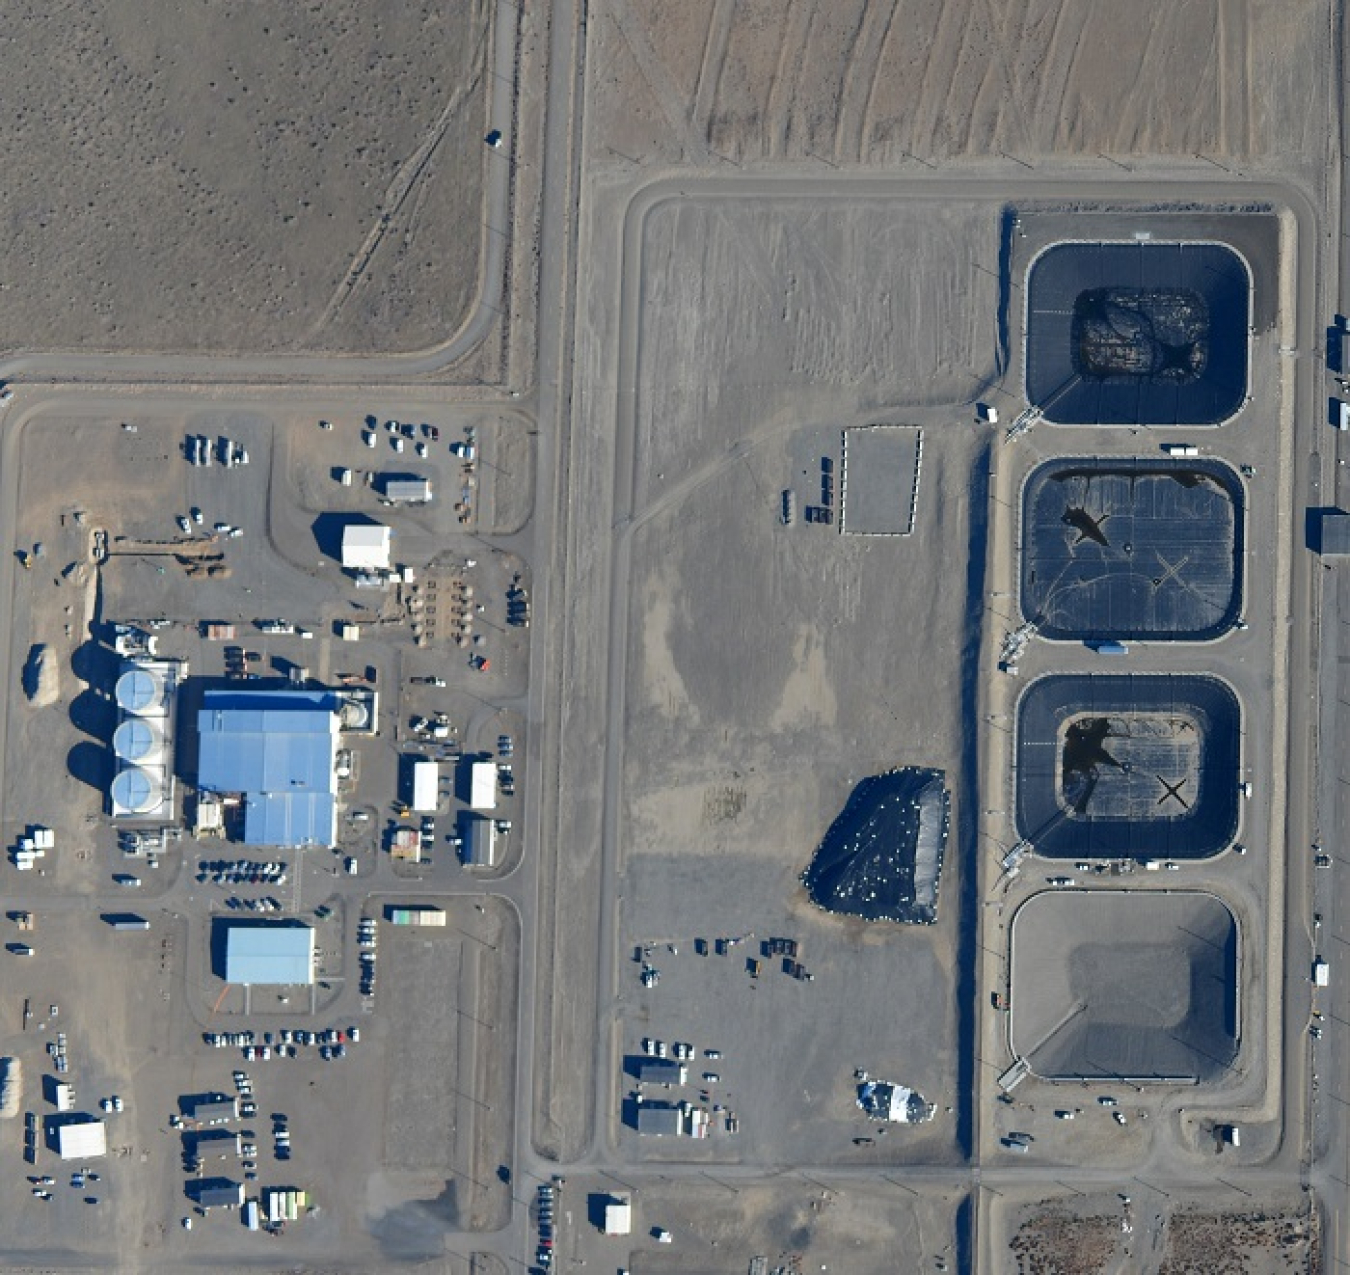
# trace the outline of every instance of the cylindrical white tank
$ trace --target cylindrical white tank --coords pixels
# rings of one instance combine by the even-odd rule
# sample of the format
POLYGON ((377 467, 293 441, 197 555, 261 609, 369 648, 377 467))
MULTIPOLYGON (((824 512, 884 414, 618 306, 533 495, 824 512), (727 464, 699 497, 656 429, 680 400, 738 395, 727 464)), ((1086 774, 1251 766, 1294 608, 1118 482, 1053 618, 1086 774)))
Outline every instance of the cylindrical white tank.
POLYGON ((162 785, 154 775, 140 767, 133 766, 120 771, 114 778, 111 788, 111 795, 114 807, 136 814, 146 814, 155 809, 162 801, 162 785))
POLYGON ((115 730, 112 743, 115 754, 123 760, 140 765, 159 764, 163 759, 164 743, 163 730, 154 720, 137 717, 127 717, 115 730))
POLYGON ((122 673, 117 682, 115 692, 117 703, 124 712, 135 715, 158 714, 163 711, 165 687, 162 676, 153 670, 142 667, 131 667, 122 673))

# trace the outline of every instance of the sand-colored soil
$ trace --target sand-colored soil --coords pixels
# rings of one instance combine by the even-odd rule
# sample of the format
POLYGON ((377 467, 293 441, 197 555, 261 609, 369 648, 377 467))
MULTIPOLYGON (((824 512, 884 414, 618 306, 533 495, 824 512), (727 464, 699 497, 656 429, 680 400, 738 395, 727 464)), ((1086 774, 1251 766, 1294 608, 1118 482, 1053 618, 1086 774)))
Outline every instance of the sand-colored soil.
POLYGON ((94 6, 32 4, 9 9, 5 40, 6 109, 0 119, 0 149, 7 157, 0 198, 4 251, 0 266, 0 348, 191 351, 402 350, 422 348, 448 338, 465 315, 476 289, 479 262, 487 68, 491 49, 491 6, 484 1, 385 5, 346 0, 278 5, 202 0, 143 0, 94 6))
POLYGON ((1030 163, 1047 154, 1205 156, 1237 160, 1278 151, 1282 164, 1312 166, 1326 156, 1325 112, 1308 108, 1322 94, 1330 52, 1325 5, 1309 0, 1273 5, 1256 0, 1199 0, 1187 4, 1142 7, 1111 0, 1018 0, 957 4, 944 0, 685 0, 606 0, 592 25, 592 64, 606 68, 595 80, 593 155, 705 163, 815 159, 834 164, 901 165, 911 158, 997 157, 1003 151, 1030 163))

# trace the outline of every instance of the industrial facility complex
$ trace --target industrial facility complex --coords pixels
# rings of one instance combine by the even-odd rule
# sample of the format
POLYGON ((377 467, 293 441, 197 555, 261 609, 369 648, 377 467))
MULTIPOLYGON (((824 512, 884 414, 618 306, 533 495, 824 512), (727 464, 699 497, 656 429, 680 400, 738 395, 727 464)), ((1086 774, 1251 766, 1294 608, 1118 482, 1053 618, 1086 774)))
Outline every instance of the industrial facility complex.
POLYGON ((1130 7, 1104 0, 609 4, 156 6, 113 0, 12 25, 8 246, 0 340, 0 823, 5 837, 0 1082, 0 1271, 435 1271, 444 1275, 1325 1275, 1350 1267, 1348 1048, 1350 725, 1350 184, 1342 188, 1350 24, 1329 0, 1130 7))
MULTIPOLYGON (((749 707, 745 757, 729 744, 738 683, 708 682, 702 656, 660 674, 661 643, 716 645, 754 580, 631 647, 633 700, 617 719, 635 759, 601 765, 613 814, 595 833, 613 872, 598 874, 586 837, 559 831, 589 808, 581 784, 545 836, 532 806, 531 565, 516 537, 461 530, 507 501, 508 429, 329 415, 285 426, 318 456, 286 499, 316 504, 291 524, 284 499, 223 501, 270 461, 261 429, 227 441, 257 460, 207 468, 185 443, 180 534, 140 528, 105 543, 99 616, 64 667, 29 648, 22 716, 65 678, 87 688, 69 710, 91 741, 68 762, 97 809, 46 798, 38 771, 7 799, 23 815, 10 854, 27 887, 11 947, 19 973, 58 966, 76 920, 51 904, 97 862, 104 881, 98 961, 140 969, 188 1031, 146 1089, 89 1057, 93 1027, 44 982, 12 1056, 59 1085, 25 1145, 119 1181, 133 1112, 175 1091, 177 1228, 208 1253, 234 1251, 211 1237, 228 1217, 241 1232, 321 1236, 330 1201, 366 1190, 374 1161, 328 1151, 310 1112, 343 1110, 341 1141, 384 1146, 378 1172, 461 1176, 476 1235, 513 1233, 512 1163, 540 1163, 510 1133, 518 1049, 595 1050, 593 1065, 550 1065, 545 1122, 582 1175, 607 1163, 648 1183, 623 1216, 594 1206, 595 1243, 639 1234, 632 1215, 655 1216, 653 1177, 797 1161, 820 1172, 1035 1157, 1086 1166, 1134 1148, 1145 1127, 1184 1149, 1217 1141, 1231 1159, 1260 1138, 1255 1130, 1280 969, 1261 962, 1272 924, 1260 882, 1277 808, 1257 762, 1270 754, 1271 687, 1257 654, 1273 606, 1259 453, 1132 431, 1244 418, 1255 354, 1247 319, 1268 284, 1270 257, 1189 241, 1181 214, 1140 240, 1073 242, 1062 220, 1025 218, 1026 394, 1016 414, 981 404, 963 447, 935 412, 803 429, 761 459, 756 489, 779 493, 756 533, 788 545, 779 588, 838 588, 836 621, 801 638, 774 714, 749 707), (826 755, 787 783, 774 759, 781 741, 819 729, 848 754, 825 683, 881 741, 846 765, 826 755), (887 609, 899 626, 941 614, 962 639, 934 638, 930 689, 852 618, 887 609), (977 604, 935 576, 959 507, 989 544, 977 604), (553 890, 570 900, 550 938, 547 986, 526 978, 524 935, 553 890), (578 934, 628 956, 567 992, 578 934), (412 441, 420 464, 409 473, 360 467, 371 438, 412 441), (951 475, 980 471, 982 505, 952 504, 951 475), (1199 1091, 1209 1105, 1177 1134, 1174 1104, 1199 1091), (583 1155, 578 1111, 594 1100, 595 1152, 583 1155), (692 746, 702 731, 725 735, 715 766, 692 746), (975 1078, 961 1052, 978 1048, 988 1076, 975 1078), (138 599, 174 570, 152 606, 138 599)), ((519 1221, 543 1271, 557 1238, 553 1193, 519 1221)), ((148 418, 131 438, 173 429, 148 418)))
MULTIPOLYGON (((511 439, 479 423, 447 428, 436 459, 418 454, 418 471, 348 482, 373 431, 354 416, 342 423, 305 421, 336 460, 306 532, 286 523, 310 496, 309 477, 274 468, 263 425, 243 421, 214 443, 190 432, 164 481, 185 499, 181 515, 152 495, 116 524, 101 485, 72 489, 65 475, 28 464, 37 509, 44 486, 81 508, 41 534, 77 561, 65 578, 88 592, 89 620, 78 641, 32 643, 7 707, 5 809, 28 814, 10 844, 14 930, 5 953, 24 988, 18 1032, 0 1048, 0 1119, 14 1122, 36 1208, 98 1207, 159 1185, 160 1230, 231 1265, 232 1232, 320 1237, 369 1167, 348 1154, 350 1138, 380 1146, 385 1126, 399 1128, 398 1151, 446 1173, 468 1170, 486 1185, 465 1207, 493 1220, 509 1207, 509 1189, 481 1166, 508 1160, 505 1125, 469 1122, 454 1091, 505 1076, 516 1047, 511 1005, 520 922, 497 890, 522 861, 519 774, 525 766, 528 563, 483 525, 456 538, 457 512, 445 510, 446 547, 416 520, 439 516, 431 498, 437 476, 478 492, 479 456, 515 463, 511 439), (78 736, 59 757, 23 743, 27 717, 58 712, 78 736), (344 1122, 321 1119, 323 1109, 350 1112, 344 1122), (169 1133, 182 1158, 161 1155, 169 1133)), ((118 434, 173 454, 177 424, 150 416, 118 434)), ((36 625, 49 623, 42 595, 30 607, 36 625)), ((428 442, 441 429, 427 420, 415 432, 428 442)), ((190 1247, 170 1263, 191 1268, 190 1247)))

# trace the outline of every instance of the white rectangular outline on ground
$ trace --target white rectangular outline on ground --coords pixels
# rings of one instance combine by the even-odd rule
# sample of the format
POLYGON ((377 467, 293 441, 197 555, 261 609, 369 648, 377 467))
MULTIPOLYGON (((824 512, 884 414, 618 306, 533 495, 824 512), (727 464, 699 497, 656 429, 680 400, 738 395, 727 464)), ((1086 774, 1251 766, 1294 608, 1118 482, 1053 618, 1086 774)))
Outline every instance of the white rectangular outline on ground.
POLYGON ((847 427, 842 430, 840 504, 840 533, 851 535, 882 536, 907 536, 913 533, 916 519, 922 467, 923 441, 923 428, 914 425, 880 424, 847 427), (850 528, 848 524, 848 440, 851 432, 897 430, 912 431, 915 436, 915 462, 913 483, 909 498, 909 512, 907 524, 903 530, 875 530, 850 528))

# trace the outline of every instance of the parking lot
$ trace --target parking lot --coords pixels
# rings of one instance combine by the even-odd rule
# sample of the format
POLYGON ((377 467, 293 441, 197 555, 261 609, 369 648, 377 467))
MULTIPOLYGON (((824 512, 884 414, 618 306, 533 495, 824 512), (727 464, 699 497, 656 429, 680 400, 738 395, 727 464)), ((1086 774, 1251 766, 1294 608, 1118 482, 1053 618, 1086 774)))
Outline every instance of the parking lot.
POLYGON ((708 1137, 642 1137, 617 1117, 633 1115, 629 1099, 639 1086, 616 1065, 612 1134, 617 1155, 631 1163, 786 1163, 817 1165, 949 1160, 957 1154, 958 1126, 954 1052, 955 1018, 950 1002, 931 993, 953 978, 950 946, 930 926, 869 936, 864 922, 838 920, 817 912, 796 895, 791 874, 771 863, 738 855, 710 865, 677 856, 646 856, 628 869, 628 890, 644 902, 625 910, 625 959, 618 978, 622 1028, 614 1047, 628 1057, 641 1054, 643 1039, 692 1044, 687 1086, 641 1086, 649 1102, 690 1102, 709 1113, 708 1137), (939 1110, 934 1122, 919 1126, 877 1125, 856 1108, 856 1069, 919 1089, 939 1110), (795 978, 785 970, 786 957, 767 955, 763 943, 780 936, 794 939, 806 977, 795 978), (657 984, 645 988, 640 977, 644 963, 660 972, 657 984), (721 938, 737 940, 719 953, 721 938))

